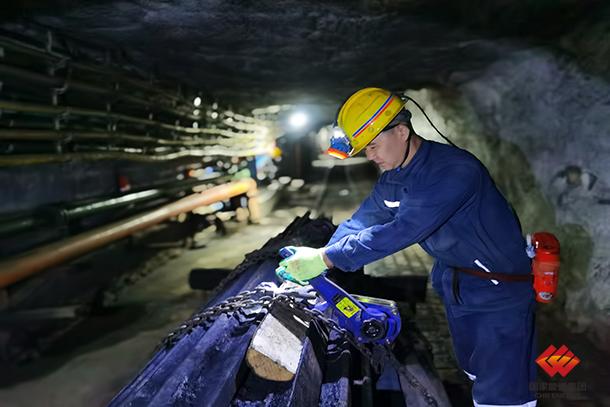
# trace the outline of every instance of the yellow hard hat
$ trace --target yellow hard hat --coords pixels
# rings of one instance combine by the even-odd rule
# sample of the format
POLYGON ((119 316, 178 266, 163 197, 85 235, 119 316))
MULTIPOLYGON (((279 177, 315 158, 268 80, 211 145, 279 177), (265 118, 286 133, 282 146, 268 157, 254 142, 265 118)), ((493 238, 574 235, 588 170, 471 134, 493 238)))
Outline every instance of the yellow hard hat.
POLYGON ((332 147, 328 150, 329 154, 339 158, 344 158, 354 156, 367 146, 404 108, 405 102, 390 91, 379 88, 364 88, 351 95, 341 107, 337 116, 337 123, 347 138, 351 149, 332 147))

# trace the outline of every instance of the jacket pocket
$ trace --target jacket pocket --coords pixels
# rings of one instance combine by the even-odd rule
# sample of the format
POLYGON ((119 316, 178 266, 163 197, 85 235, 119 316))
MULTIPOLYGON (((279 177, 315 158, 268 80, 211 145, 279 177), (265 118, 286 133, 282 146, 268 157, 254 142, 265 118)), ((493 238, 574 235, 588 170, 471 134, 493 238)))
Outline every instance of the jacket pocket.
POLYGON ((443 269, 442 280, 442 285, 444 294, 444 298, 446 302, 452 305, 457 305, 461 304, 461 300, 459 291, 459 277, 456 275, 460 273, 452 268, 447 267, 443 269))

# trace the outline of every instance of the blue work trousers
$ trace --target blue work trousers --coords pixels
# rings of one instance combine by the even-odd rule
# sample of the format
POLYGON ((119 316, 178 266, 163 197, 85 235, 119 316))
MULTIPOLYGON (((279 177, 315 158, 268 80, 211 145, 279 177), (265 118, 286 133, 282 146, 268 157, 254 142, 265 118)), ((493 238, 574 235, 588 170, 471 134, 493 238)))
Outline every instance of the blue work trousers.
POLYGON ((472 394, 474 405, 479 407, 496 406, 520 406, 531 407, 536 405, 535 395, 530 391, 530 384, 536 381, 536 366, 535 359, 537 355, 535 319, 535 310, 536 304, 533 293, 522 298, 511 298, 514 294, 513 286, 505 291, 500 285, 507 284, 528 284, 532 283, 495 282, 455 272, 450 268, 435 268, 432 275, 432 283, 435 290, 441 297, 444 303, 455 354, 460 367, 473 382, 472 394), (493 294, 509 297, 497 301, 493 294))

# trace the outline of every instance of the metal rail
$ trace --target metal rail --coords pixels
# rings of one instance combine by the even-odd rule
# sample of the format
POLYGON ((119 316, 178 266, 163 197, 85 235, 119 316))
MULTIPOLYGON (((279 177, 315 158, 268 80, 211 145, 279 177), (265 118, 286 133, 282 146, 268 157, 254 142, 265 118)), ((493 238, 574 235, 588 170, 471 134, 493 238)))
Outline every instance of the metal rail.
POLYGON ((34 213, 27 216, 12 218, 4 221, 0 220, 0 236, 5 236, 42 226, 50 227, 56 226, 61 222, 69 222, 95 214, 137 203, 149 201, 165 196, 169 198, 171 194, 190 189, 207 186, 211 182, 219 183, 229 181, 231 177, 217 175, 204 179, 191 179, 168 185, 160 185, 155 188, 131 193, 116 197, 102 199, 92 202, 77 204, 66 207, 54 207, 42 208, 39 213, 34 213))
MULTIPOLYGON (((209 145, 227 145, 242 144, 247 141, 256 141, 257 137, 244 134, 239 134, 239 139, 213 138, 200 139, 190 138, 183 138, 174 140, 114 132, 92 131, 82 132, 84 131, 60 130, 55 131, 50 130, 11 129, 0 129, 0 140, 21 141, 60 141, 64 142, 73 141, 107 141, 115 143, 126 142, 167 146, 186 146, 209 145)), ((211 131, 207 134, 226 134, 218 129, 207 129, 211 131)))
POLYGON ((267 154, 275 134, 272 123, 218 108, 217 103, 200 106, 192 98, 202 93, 190 90, 184 92, 181 86, 170 88, 167 82, 154 80, 147 81, 134 77, 134 73, 143 73, 127 61, 115 62, 107 51, 68 37, 58 36, 45 27, 28 25, 28 34, 23 36, 0 29, 0 47, 5 53, 0 65, 0 74, 20 83, 31 83, 34 90, 47 98, 48 91, 52 93, 53 103, 34 102, 28 94, 28 100, 21 100, 20 94, 0 101, 0 112, 6 121, 5 128, 0 129, 0 141, 7 141, 6 154, 0 156, 0 166, 17 166, 83 160, 130 160, 147 162, 168 161, 186 157, 230 156, 239 157, 267 154), (70 107, 58 103, 58 96, 75 91, 79 98, 69 98, 70 107), (88 102, 100 102, 101 106, 79 106, 80 97, 89 97, 88 102), (23 61, 34 61, 42 69, 36 69, 23 61), (214 109, 215 114, 206 114, 207 109, 214 109), (73 55, 73 49, 84 51, 73 55), (112 145, 102 149, 101 144, 112 145), (122 102, 114 109, 116 101, 122 102))
MULTIPOLYGON (((0 74, 38 83, 39 84, 58 88, 66 86, 70 89, 101 95, 114 96, 120 96, 120 99, 145 106, 150 106, 157 103, 151 99, 149 100, 126 94, 115 89, 105 88, 89 84, 68 78, 56 76, 49 76, 4 64, 0 64, 0 74)), ((183 113, 165 108, 163 109, 184 117, 183 113)), ((196 116, 191 117, 196 119, 196 116)))
POLYGON ((117 69, 108 67, 104 69, 91 65, 74 61, 71 56, 47 49, 43 49, 27 43, 4 36, 0 36, 0 47, 25 54, 30 56, 48 60, 58 64, 62 64, 68 62, 71 68, 90 72, 98 74, 111 76, 143 91, 170 99, 174 103, 181 103, 190 106, 190 102, 184 98, 164 91, 160 91, 151 86, 154 84, 131 78, 125 76, 123 72, 117 69))
POLYGON ((213 187, 200 193, 193 194, 160 208, 100 227, 64 240, 46 245, 1 262, 0 263, 0 288, 8 286, 51 267, 62 263, 139 231, 143 230, 179 214, 189 212, 196 208, 246 193, 256 194, 256 182, 250 179, 213 187))
POLYGON ((225 156, 244 157, 248 157, 267 153, 267 149, 263 147, 240 150, 218 147, 211 147, 204 150, 185 150, 163 155, 145 155, 138 153, 114 152, 90 152, 58 154, 29 154, 6 156, 0 156, 0 167, 5 166, 17 166, 76 161, 115 160, 126 160, 148 162, 159 162, 170 161, 182 158, 189 157, 225 156))
MULTIPOLYGON (((190 135, 208 134, 219 135, 227 137, 257 137, 257 132, 247 133, 237 133, 229 130, 209 128, 198 128, 173 125, 153 120, 140 118, 119 113, 69 106, 53 106, 22 102, 17 102, 4 100, 0 100, 0 109, 10 111, 28 113, 54 115, 67 117, 71 115, 114 120, 128 122, 140 125, 156 127, 161 129, 183 133, 190 135)), ((235 127, 239 130, 243 130, 244 126, 224 121, 227 125, 235 127)), ((257 126, 259 131, 266 130, 261 126, 257 126)))

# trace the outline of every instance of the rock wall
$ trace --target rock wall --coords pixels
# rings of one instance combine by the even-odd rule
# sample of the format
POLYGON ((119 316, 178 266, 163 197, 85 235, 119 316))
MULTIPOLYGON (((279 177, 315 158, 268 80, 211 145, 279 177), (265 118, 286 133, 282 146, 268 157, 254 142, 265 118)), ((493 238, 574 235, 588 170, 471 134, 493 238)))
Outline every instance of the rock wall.
MULTIPOLYGON (((499 187, 515 208, 521 220, 524 232, 546 230, 557 234, 562 245, 562 262, 559 299, 553 305, 540 307, 542 312, 555 312, 566 318, 574 329, 587 332, 600 347, 610 350, 610 83, 601 78, 584 73, 570 61, 540 49, 528 50, 507 50, 506 56, 475 77, 465 79, 456 75, 450 89, 420 91, 407 93, 420 102, 437 127, 457 144, 478 156, 489 169, 499 187)), ((414 112, 414 128, 426 138, 441 139, 412 104, 408 107, 414 112)))

